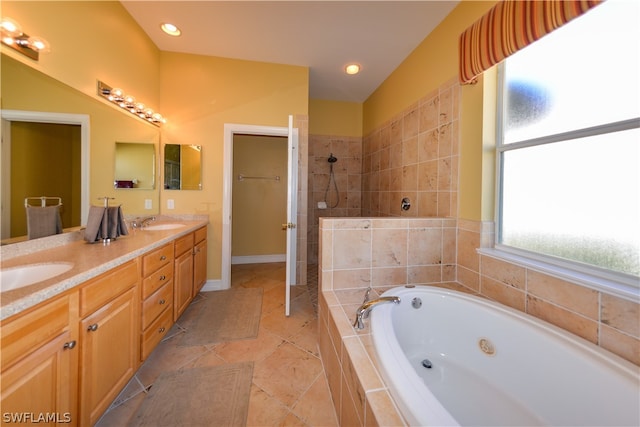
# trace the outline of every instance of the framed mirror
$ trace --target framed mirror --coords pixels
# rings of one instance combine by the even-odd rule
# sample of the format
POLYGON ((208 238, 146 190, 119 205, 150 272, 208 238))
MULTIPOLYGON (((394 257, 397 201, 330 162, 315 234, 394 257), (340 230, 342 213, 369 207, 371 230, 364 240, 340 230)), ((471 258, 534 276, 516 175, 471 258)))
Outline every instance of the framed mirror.
POLYGON ((202 160, 202 146, 194 145, 166 144, 164 148, 164 189, 171 190, 202 190, 201 170, 202 160))
POLYGON ((119 189, 155 189, 155 145, 150 143, 142 143, 116 142, 115 155, 115 167, 114 188, 119 189))

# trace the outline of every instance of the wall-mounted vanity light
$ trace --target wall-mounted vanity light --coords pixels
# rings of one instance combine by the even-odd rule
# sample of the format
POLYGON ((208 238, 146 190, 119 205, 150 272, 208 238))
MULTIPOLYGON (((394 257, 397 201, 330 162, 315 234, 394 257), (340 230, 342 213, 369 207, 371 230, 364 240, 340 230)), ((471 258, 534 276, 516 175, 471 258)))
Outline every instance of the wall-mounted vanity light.
POLYGON ((135 97, 124 93, 122 89, 118 88, 114 88, 98 80, 97 85, 97 93, 109 101, 137 116, 157 126, 166 123, 166 119, 159 113, 155 112, 151 108, 147 108, 142 102, 136 101, 135 97))
POLYGON ((49 52, 49 44, 43 38, 35 36, 30 36, 22 31, 21 26, 15 21, 10 18, 2 18, 0 21, 0 33, 2 44, 8 46, 32 59, 38 61, 40 52, 44 53, 49 52))

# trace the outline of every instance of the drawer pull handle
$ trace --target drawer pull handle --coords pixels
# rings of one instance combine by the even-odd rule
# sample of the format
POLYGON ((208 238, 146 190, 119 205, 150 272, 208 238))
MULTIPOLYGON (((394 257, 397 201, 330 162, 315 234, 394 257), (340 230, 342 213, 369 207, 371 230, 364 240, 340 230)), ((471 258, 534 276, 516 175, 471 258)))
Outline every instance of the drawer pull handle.
POLYGON ((166 277, 165 275, 161 275, 159 278, 159 280, 163 281, 164 279, 165 281, 166 277))
POLYGON ((165 299, 161 299, 159 302, 160 305, 162 305, 166 303, 165 299))
POLYGON ((98 328, 98 324, 96 323, 91 325, 86 329, 91 332, 93 331, 96 331, 98 328))
POLYGON ((166 330, 164 329, 166 328, 162 327, 160 328, 159 329, 159 333, 162 333, 166 330))
POLYGON ((164 255, 163 254, 160 258, 161 262, 162 261, 166 260, 166 256, 164 255))
POLYGON ((76 345, 77 344, 76 340, 71 341, 67 342, 63 345, 63 349, 73 349, 76 345))

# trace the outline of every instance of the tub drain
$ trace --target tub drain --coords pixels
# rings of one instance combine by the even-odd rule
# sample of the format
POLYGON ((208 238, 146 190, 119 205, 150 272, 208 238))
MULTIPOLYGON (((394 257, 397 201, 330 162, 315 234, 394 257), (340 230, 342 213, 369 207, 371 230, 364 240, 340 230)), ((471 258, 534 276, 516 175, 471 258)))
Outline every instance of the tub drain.
POLYGON ((432 368, 432 364, 430 360, 426 359, 425 359, 421 361, 422 365, 422 366, 428 369, 430 369, 432 368))

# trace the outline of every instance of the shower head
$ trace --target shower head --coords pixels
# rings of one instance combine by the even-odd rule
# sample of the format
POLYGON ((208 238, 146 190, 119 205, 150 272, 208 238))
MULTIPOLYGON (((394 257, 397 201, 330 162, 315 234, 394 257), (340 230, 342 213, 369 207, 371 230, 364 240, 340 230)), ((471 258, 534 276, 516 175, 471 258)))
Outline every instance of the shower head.
POLYGON ((329 164, 330 163, 334 163, 337 162, 338 159, 335 157, 334 157, 332 153, 331 153, 328 159, 329 164))

